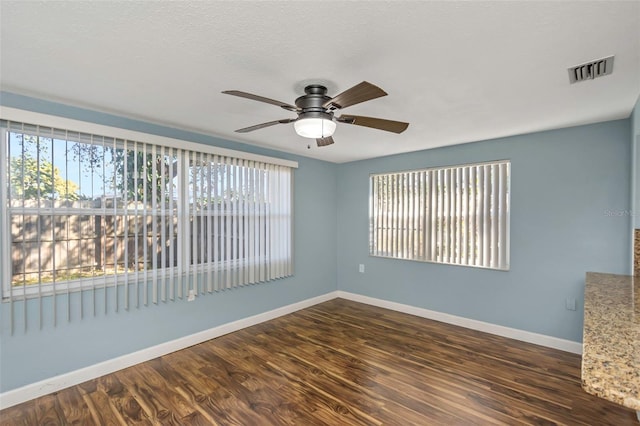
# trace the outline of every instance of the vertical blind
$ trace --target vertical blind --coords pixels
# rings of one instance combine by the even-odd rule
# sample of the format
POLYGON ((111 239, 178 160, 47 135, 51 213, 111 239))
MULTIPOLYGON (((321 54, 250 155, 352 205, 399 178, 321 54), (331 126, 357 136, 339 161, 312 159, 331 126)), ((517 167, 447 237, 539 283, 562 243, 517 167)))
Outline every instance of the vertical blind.
POLYGON ((371 175, 370 180, 370 255, 384 257, 489 268, 505 270, 509 269, 510 162, 505 160, 485 163, 371 175))
POLYGON ((52 322, 62 316, 69 320, 75 315, 80 317, 184 299, 235 287, 267 281, 292 275, 292 169, 286 166, 216 154, 213 148, 204 152, 2 120, 2 158, 0 170, 3 177, 2 204, 6 207, 2 225, 3 299, 11 304, 12 330, 18 318, 26 330, 28 324, 43 325, 43 301, 50 296, 52 322), (38 298, 35 319, 26 305, 29 298, 38 298))

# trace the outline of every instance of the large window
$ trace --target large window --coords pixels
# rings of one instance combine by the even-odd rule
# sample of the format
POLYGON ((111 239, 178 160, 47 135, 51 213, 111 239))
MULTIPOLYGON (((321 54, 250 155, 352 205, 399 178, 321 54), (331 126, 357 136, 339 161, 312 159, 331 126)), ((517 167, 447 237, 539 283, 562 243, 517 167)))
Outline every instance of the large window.
MULTIPOLYGON (((102 291, 105 309, 107 305, 107 287, 114 294, 108 303, 117 309, 168 301, 292 275, 292 172, 291 167, 251 158, 238 158, 210 147, 178 142, 171 146, 2 120, 0 124, 2 140, 2 249, 3 299, 10 302, 51 295, 102 291)), ((90 310, 98 309, 94 299, 90 310)))
POLYGON ((493 162, 371 175, 370 180, 370 255, 383 257, 509 270, 510 161, 497 161, 493 162))

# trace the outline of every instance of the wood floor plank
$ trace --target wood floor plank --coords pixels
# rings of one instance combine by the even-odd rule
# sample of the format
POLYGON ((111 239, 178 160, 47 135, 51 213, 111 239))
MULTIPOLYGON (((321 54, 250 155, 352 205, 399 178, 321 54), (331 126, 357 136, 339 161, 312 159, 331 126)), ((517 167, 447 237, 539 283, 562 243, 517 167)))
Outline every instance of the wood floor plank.
POLYGON ((96 424, 87 420, 91 418, 91 416, 89 408, 76 387, 71 387, 57 392, 57 398, 63 411, 64 417, 67 425, 75 425, 90 426, 96 424))
POLYGON ((90 408, 92 420, 98 425, 113 426, 122 426, 127 424, 125 420, 117 410, 107 394, 101 390, 97 390, 90 393, 86 394, 84 399, 90 408))
POLYGON ((588 394, 581 389, 580 356, 564 352, 341 299, 336 299, 235 332, 1 411, 0 425, 82 424, 89 425, 379 425, 385 424, 466 425, 473 424, 494 425, 543 424, 566 425, 637 425, 633 411, 588 394))
POLYGON ((109 402, 112 409, 116 411, 124 422, 128 425, 150 425, 152 423, 136 399, 118 379, 117 376, 112 374, 96 379, 97 389, 101 391, 109 397, 109 402))
POLYGON ((37 421, 35 407, 35 400, 31 400, 7 409, 0 411, 0 425, 12 425, 21 426, 36 425, 37 421))
POLYGON ((207 396, 221 387, 220 383, 200 371, 201 365, 194 365, 194 360, 191 348, 175 352, 161 358, 165 361, 169 363, 180 379, 180 380, 173 383, 181 386, 184 390, 189 392, 195 400, 205 399, 207 396))
POLYGON ((58 425, 64 423, 66 420, 61 406, 55 394, 51 394, 38 399, 35 403, 36 417, 39 425, 58 425))
POLYGON ((221 418, 224 417, 216 412, 211 412, 207 406, 200 405, 207 398, 200 398, 196 399, 193 394, 193 393, 185 389, 185 387, 177 386, 176 391, 182 395, 187 400, 191 402, 195 410, 191 415, 183 417, 183 422, 190 424, 185 419, 197 418, 196 422, 205 422, 210 425, 217 425, 221 423, 221 418))
POLYGON ((150 420, 154 423, 180 425, 180 419, 196 411, 189 407, 188 402, 175 392, 153 369, 148 363, 143 363, 114 373, 119 381, 126 386, 150 420))

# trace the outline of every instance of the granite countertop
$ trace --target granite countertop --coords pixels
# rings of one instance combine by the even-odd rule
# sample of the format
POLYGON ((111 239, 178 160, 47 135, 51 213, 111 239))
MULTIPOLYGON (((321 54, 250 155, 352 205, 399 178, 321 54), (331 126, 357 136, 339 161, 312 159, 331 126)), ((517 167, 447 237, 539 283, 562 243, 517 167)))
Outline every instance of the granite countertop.
POLYGON ((584 311, 584 326, 582 368, 582 387, 587 392, 636 410, 640 410, 640 277, 618 275, 588 272, 586 276, 584 311))

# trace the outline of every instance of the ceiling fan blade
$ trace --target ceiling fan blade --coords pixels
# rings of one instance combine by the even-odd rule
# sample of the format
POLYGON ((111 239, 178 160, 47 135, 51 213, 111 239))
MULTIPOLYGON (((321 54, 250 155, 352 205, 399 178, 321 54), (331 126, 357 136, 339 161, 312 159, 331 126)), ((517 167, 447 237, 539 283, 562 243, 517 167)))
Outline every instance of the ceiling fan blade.
POLYGON ((241 133, 245 133, 260 129, 278 124, 285 124, 293 122, 297 120, 297 119, 293 118, 295 119, 283 119, 264 123, 244 128, 236 130, 235 132, 241 133))
POLYGON ((318 148, 319 147, 327 146, 335 143, 332 137, 330 135, 329 137, 323 138, 318 138, 316 139, 318 148))
POLYGON ((387 93, 379 87, 365 81, 360 83, 334 97, 323 104, 323 108, 339 109, 354 105, 366 101, 387 95, 387 93))
POLYGON ((275 105, 287 110, 294 111, 298 111, 297 107, 286 103, 253 94, 241 91, 233 90, 228 91, 224 91, 221 93, 236 96, 258 101, 267 103, 275 105))
POLYGON ((337 121, 344 123, 368 127, 387 131, 397 133, 401 133, 409 127, 409 123, 390 120, 370 117, 363 116, 347 115, 344 114, 337 118, 337 121))

